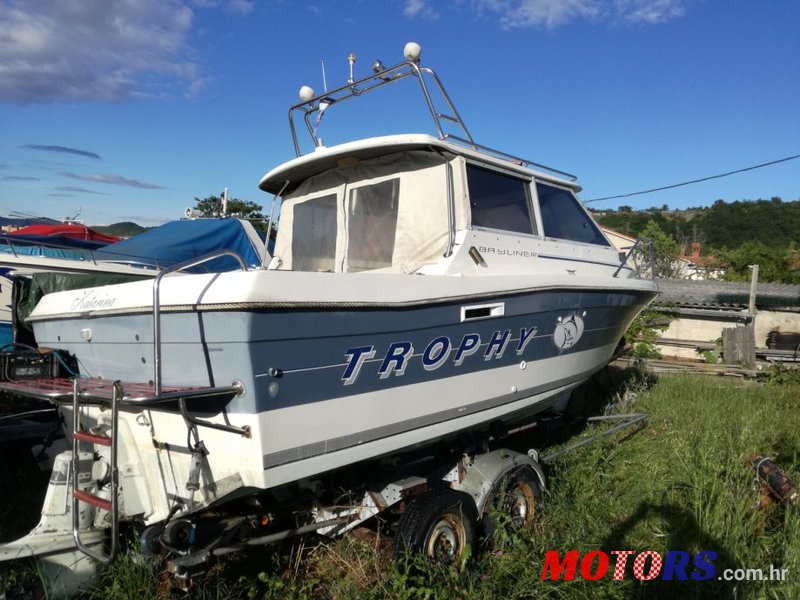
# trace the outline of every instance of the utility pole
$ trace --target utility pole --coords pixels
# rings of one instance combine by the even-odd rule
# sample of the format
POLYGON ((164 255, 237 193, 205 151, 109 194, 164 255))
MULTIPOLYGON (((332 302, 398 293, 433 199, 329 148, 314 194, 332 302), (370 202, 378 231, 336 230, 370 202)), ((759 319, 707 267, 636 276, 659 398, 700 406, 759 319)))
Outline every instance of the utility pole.
POLYGON ((758 279, 759 267, 758 263, 753 265, 749 265, 752 271, 751 280, 748 311, 750 315, 754 318, 756 313, 756 292, 758 279))

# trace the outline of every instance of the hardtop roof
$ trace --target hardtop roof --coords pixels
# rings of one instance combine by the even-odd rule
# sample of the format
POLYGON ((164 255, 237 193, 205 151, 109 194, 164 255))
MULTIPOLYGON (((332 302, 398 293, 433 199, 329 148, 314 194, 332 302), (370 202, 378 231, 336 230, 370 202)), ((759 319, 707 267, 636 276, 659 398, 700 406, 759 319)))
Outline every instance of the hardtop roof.
POLYGON ((340 166, 342 160, 349 158, 361 160, 412 150, 426 150, 443 152, 453 155, 460 155, 487 165, 498 167, 518 173, 522 176, 534 178, 570 188, 577 193, 582 187, 573 181, 529 168, 511 161, 445 141, 427 134, 400 134, 362 139, 328 147, 319 147, 312 153, 306 154, 281 164, 262 177, 258 187, 264 191, 275 194, 292 190, 304 180, 312 176, 340 166))

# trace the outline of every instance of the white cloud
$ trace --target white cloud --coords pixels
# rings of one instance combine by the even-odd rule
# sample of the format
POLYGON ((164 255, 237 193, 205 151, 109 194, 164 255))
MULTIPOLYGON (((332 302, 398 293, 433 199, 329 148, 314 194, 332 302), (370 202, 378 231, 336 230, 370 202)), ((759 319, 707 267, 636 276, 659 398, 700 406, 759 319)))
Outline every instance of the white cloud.
POLYGON ((253 10, 255 5, 253 1, 249 0, 229 0, 228 5, 228 9, 232 12, 240 14, 250 14, 253 10))
POLYGON ((615 8, 619 16, 628 21, 654 24, 682 17, 686 11, 685 3, 681 0, 615 0, 615 8))
POLYGON ((438 15, 437 11, 427 4, 427 0, 405 0, 404 10, 403 11, 405 16, 412 19, 417 17, 427 19, 436 19, 438 15))
POLYGON ((424 0, 406 0, 404 8, 404 13, 406 17, 412 18, 416 17, 425 6, 424 0))
POLYGON ((165 189, 163 186, 138 180, 115 174, 101 174, 81 175, 70 172, 59 172, 58 175, 79 180, 96 183, 100 183, 124 186, 146 189, 165 189))
MULTIPOLYGON (((548 29, 553 29, 577 19, 588 19, 602 21, 622 21, 634 23, 656 24, 683 16, 686 11, 686 4, 691 0, 472 0, 470 4, 479 14, 495 14, 504 28, 538 27, 548 29)), ((408 3, 423 0, 408 0, 405 13, 408 14, 408 3)))
POLYGON ((254 0, 193 0, 193 4, 201 8, 222 8, 232 13, 243 14, 249 14, 254 10, 255 6, 254 0))
MULTIPOLYGON (((60 191, 69 192, 75 192, 84 194, 107 195, 105 196, 111 195, 104 192, 100 192, 88 189, 78 186, 60 186, 53 188, 60 191)), ((49 194, 52 195, 57 195, 55 194, 49 194)))
MULTIPOLYGON (((0 2, 0 102, 33 103, 60 101, 109 101, 138 96, 158 95, 177 91, 196 93, 206 80, 197 64, 191 59, 192 51, 189 42, 194 16, 189 0, 104 0, 93 2, 81 0, 4 0, 0 2)), ((246 14, 253 10, 253 0, 193 0, 192 5, 198 8, 220 8, 236 14, 246 14)))
POLYGON ((585 17, 597 17, 599 10, 596 0, 522 0, 517 6, 502 16, 501 22, 504 26, 513 27, 541 26, 550 29, 554 28, 576 18, 585 17))

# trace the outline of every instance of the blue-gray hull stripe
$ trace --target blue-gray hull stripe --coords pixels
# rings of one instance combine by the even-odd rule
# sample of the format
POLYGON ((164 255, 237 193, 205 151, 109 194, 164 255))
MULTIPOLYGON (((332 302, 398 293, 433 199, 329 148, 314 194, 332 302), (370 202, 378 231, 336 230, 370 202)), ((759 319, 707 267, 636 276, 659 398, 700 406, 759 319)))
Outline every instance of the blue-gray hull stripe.
MULTIPOLYGON (((586 290, 561 290, 503 296, 503 314, 464 321, 462 303, 438 304, 405 309, 256 311, 245 309, 236 312, 167 314, 162 319, 163 381, 173 385, 210 385, 242 381, 247 393, 230 401, 226 408, 232 413, 256 414, 397 388, 479 372, 528 363, 617 344, 628 322, 653 295, 642 291, 586 290), (567 343, 564 326, 574 319, 581 322, 579 333, 567 343)), ((36 334, 43 344, 63 348, 81 357, 83 371, 125 381, 146 381, 152 377, 152 316, 144 315, 108 316, 97 321, 84 320, 36 324, 36 334), (94 334, 90 345, 78 335, 83 327, 91 328, 94 334)), ((223 407, 214 405, 206 409, 216 413, 223 407)))
MULTIPOLYGON (((529 397, 557 390, 586 379, 594 373, 594 369, 582 373, 527 389, 513 394, 509 394, 474 403, 467 407, 462 406, 367 430, 268 454, 263 456, 263 467, 266 469, 342 450, 454 419, 464 417, 507 404, 529 397)), ((530 407, 533 413, 539 410, 530 407)))
MULTIPOLYGON (((292 369, 283 369, 281 374, 286 375, 330 369, 341 369, 347 366, 347 362, 333 363, 335 364, 318 365, 292 369)), ((601 328, 586 329, 585 332, 589 334, 597 332, 600 333, 610 330, 615 331, 617 327, 605 327, 601 328)), ((365 365, 380 363, 385 359, 381 357, 364 360, 362 364, 365 365)), ((482 354, 481 349, 488 347, 490 342, 487 340, 481 342, 477 347, 476 355, 482 354)), ((419 359, 423 356, 424 352, 413 352, 408 356, 408 360, 419 359)), ((536 340, 543 340, 553 338, 553 334, 535 335, 536 340)), ((520 342, 520 338, 512 336, 508 340, 511 347, 520 342)), ((445 352, 446 358, 455 353, 458 349, 450 348, 445 352)), ((254 374, 254 378, 261 378, 269 376, 269 372, 254 374)), ((552 355, 557 355, 554 351, 552 355)))
MULTIPOLYGON (((573 353, 616 344, 622 336, 626 315, 638 309, 635 302, 613 307, 598 307, 584 294, 582 300, 561 297, 565 304, 559 309, 555 298, 550 300, 545 308, 506 303, 506 313, 503 317, 464 323, 455 322, 439 313, 415 313, 415 319, 400 319, 394 314, 375 315, 368 334, 353 331, 349 336, 340 330, 331 337, 318 337, 310 342, 298 339, 279 341, 275 347, 279 352, 261 354, 253 373, 258 389, 273 390, 257 400, 256 411, 261 412, 412 385, 470 373, 488 372, 525 361, 529 363, 573 353), (560 316, 566 317, 582 304, 588 307, 587 328, 574 346, 562 350, 553 342, 553 332, 560 316), (422 351, 429 349, 436 338, 448 338, 450 345, 435 369, 425 369, 422 351), (509 340, 502 355, 487 357, 488 346, 494 335, 508 330, 509 340), (480 347, 459 362, 457 358, 467 336, 473 336, 480 341, 480 347), (401 365, 387 359, 396 343, 408 343, 408 353, 401 365), (526 327, 535 331, 521 352, 520 332, 526 327), (358 361, 345 355, 347 348, 360 348, 362 360, 358 361), (383 370, 387 364, 397 368, 388 374, 383 370)), ((316 332, 331 331, 329 324, 309 319, 308 325, 316 332)))

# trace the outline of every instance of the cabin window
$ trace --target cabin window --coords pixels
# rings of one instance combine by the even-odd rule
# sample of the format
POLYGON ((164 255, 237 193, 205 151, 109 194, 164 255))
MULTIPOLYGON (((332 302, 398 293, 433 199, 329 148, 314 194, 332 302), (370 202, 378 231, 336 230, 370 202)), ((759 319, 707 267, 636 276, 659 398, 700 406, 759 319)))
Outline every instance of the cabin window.
POLYGON ((467 173, 472 226, 531 234, 535 232, 531 216, 529 196, 529 182, 505 174, 468 164, 467 173))
POLYGON ((536 185, 543 227, 545 236, 549 237, 605 246, 609 246, 609 243, 596 225, 587 214, 571 191, 561 188, 537 182, 536 185))
POLYGON ((348 271, 358 271, 392 266, 398 212, 399 194, 399 177, 374 184, 350 188, 348 200, 348 230, 347 263, 348 271))
POLYGON ((300 271, 334 271, 337 228, 337 217, 336 194, 331 194, 299 203, 294 206, 293 215, 292 244, 292 269, 300 271))

